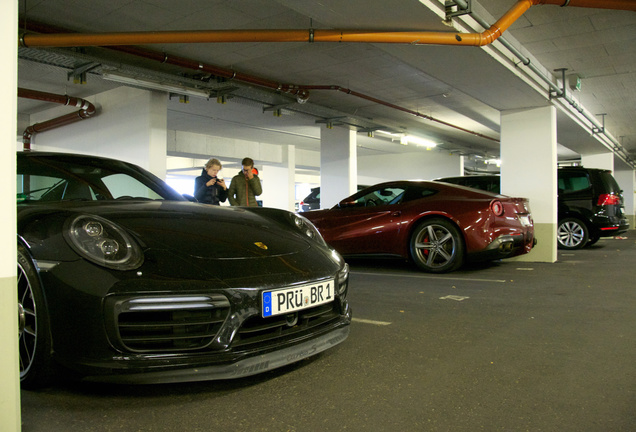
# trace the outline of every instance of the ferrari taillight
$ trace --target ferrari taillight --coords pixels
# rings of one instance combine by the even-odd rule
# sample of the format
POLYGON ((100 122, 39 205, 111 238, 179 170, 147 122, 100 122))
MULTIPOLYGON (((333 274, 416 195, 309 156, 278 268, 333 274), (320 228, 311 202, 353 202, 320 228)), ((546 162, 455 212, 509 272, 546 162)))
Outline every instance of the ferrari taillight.
POLYGON ((499 217, 503 215, 504 211, 504 207, 501 201, 497 200, 493 200, 490 205, 491 210, 495 216, 499 217))

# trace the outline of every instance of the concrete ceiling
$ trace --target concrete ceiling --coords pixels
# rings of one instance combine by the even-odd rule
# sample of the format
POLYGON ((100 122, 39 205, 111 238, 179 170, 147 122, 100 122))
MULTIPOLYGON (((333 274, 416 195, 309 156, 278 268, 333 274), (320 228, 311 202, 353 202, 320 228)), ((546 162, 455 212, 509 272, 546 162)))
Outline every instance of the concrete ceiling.
MULTIPOLYGON (((513 55, 497 42, 488 48, 368 43, 288 43, 162 44, 145 48, 286 84, 339 86, 366 96, 360 97, 333 90, 312 90, 307 103, 299 104, 295 97, 233 81, 220 82, 208 74, 147 61, 104 48, 19 48, 18 81, 19 87, 85 98, 123 84, 101 78, 106 72, 210 90, 214 96, 228 89, 228 103, 192 96, 186 105, 173 96, 169 100, 168 125, 170 129, 277 144, 292 144, 302 149, 319 150, 319 133, 326 123, 358 129, 359 155, 416 151, 412 145, 404 146, 378 133, 372 138, 362 131, 384 129, 434 140, 441 150, 490 157, 499 155, 500 111, 546 106, 554 102, 559 106, 558 135, 560 158, 575 158, 580 154, 593 154, 608 151, 592 132, 589 122, 574 119, 573 110, 561 107, 513 55), (73 84, 73 70, 89 63, 86 84, 73 84), (273 116, 274 108, 281 107, 280 116, 273 116)), ((439 17, 439 0, 234 0, 97 0, 86 2, 63 0, 20 1, 20 26, 27 29, 34 21, 80 33, 236 29, 367 29, 393 31, 451 31, 439 17)), ((582 90, 570 93, 589 115, 605 122, 605 130, 624 150, 622 160, 636 159, 636 16, 634 12, 569 7, 533 6, 503 36, 560 86, 561 68, 581 77, 582 90)), ((511 0, 473 0, 472 11, 491 24, 516 3, 511 0)), ((30 114, 50 108, 50 104, 26 99, 18 99, 18 135, 22 133, 30 114)), ((455 19, 465 25, 474 25, 469 16, 455 19)))

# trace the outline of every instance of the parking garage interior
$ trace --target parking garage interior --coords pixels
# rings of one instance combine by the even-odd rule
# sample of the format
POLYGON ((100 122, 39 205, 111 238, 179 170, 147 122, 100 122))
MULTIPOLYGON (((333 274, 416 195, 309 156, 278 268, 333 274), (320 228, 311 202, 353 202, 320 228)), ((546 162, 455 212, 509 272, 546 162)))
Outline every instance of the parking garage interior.
MULTIPOLYGON (((96 5, 49 1, 12 3, 13 12, 5 17, 3 45, 11 61, 3 69, 8 140, 16 143, 3 158, 6 185, 14 185, 14 151, 56 150, 120 158, 142 166, 186 192, 208 158, 219 157, 227 180, 239 170, 242 157, 253 157, 263 179, 263 205, 294 211, 296 203, 314 186, 322 189, 321 208, 329 208, 364 184, 396 179, 431 179, 464 174, 501 173, 503 194, 530 198, 539 243, 532 253, 517 261, 467 269, 456 275, 431 279, 400 263, 353 262, 352 301, 356 319, 350 340, 334 352, 263 377, 233 382, 162 386, 163 398, 152 388, 127 388, 71 383, 41 392, 20 392, 14 370, 14 349, 3 349, 1 393, 6 430, 204 430, 214 420, 219 430, 382 430, 397 425, 409 430, 630 430, 634 424, 634 369, 628 361, 633 343, 633 296, 628 289, 633 273, 634 235, 605 239, 592 248, 570 254, 556 250, 556 168, 562 164, 610 169, 623 189, 626 214, 634 228, 636 142, 633 81, 636 74, 634 5, 629 1, 569 3, 495 0, 455 1, 346 2, 216 1, 209 4, 135 1, 96 5), (197 415, 207 404, 223 406, 223 416, 197 415), (253 413, 237 406, 246 396, 253 413), (379 341, 396 341, 388 350, 379 341), (159 40, 143 39, 154 32, 159 40), (296 419, 286 413, 303 411, 296 419)), ((2 347, 14 347, 14 251, 2 273, 3 308, 2 347)), ((15 244, 13 187, 3 188, 5 207, 4 242, 15 244)))

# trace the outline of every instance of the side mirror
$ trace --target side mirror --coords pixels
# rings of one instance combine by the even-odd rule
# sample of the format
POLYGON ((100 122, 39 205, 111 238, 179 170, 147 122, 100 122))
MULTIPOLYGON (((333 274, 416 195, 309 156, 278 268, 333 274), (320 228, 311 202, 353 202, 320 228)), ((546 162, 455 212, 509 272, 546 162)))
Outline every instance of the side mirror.
POLYGON ((338 208, 342 208, 353 207, 357 204, 356 201, 350 201, 344 200, 340 202, 339 202, 337 206, 338 208))

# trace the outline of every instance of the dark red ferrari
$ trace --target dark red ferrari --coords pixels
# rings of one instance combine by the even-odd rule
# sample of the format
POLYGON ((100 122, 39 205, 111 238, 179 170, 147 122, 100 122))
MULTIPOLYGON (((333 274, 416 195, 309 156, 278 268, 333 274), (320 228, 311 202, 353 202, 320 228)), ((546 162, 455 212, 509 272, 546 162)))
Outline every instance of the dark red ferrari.
POLYGON ((528 199, 511 197, 459 186, 431 181, 392 181, 371 186, 343 200, 331 209, 305 212, 304 216, 314 223, 328 244, 345 256, 393 256, 411 259, 421 270, 438 273, 456 270, 467 260, 489 260, 507 258, 528 253, 536 243, 528 199))

